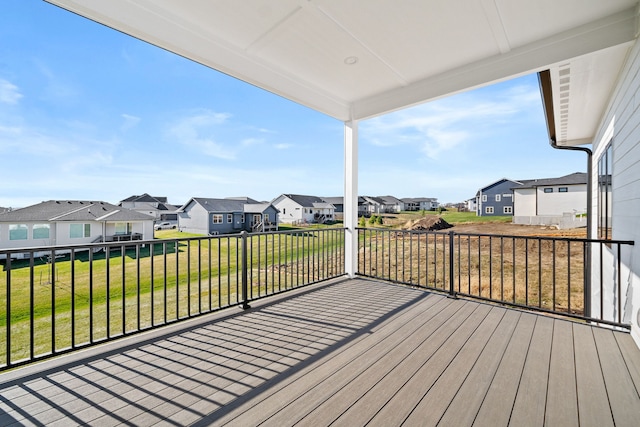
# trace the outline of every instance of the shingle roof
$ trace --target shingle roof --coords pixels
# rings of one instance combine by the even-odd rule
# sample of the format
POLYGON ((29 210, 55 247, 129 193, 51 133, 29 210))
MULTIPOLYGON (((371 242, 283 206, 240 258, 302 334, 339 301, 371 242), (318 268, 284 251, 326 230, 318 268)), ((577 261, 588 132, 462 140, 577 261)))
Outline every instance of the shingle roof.
POLYGON ((106 220, 110 221, 149 220, 154 219, 151 216, 104 202, 98 201, 50 200, 34 205, 14 210, 1 215, 0 222, 33 221, 97 221, 106 220))
POLYGON ((541 186, 564 185, 572 185, 587 184, 587 174, 582 172, 576 172, 574 173, 557 178, 532 179, 530 180, 519 180, 524 185, 516 188, 533 188, 541 186))
POLYGON ((313 203, 326 203, 322 198, 314 196, 302 195, 288 194, 284 194, 284 195, 303 207, 315 207, 313 203))
POLYGON ((131 196, 126 199, 122 200, 121 203, 124 202, 142 202, 163 203, 167 203, 167 197, 160 197, 150 196, 149 194, 145 193, 144 194, 131 196))
POLYGON ((206 209, 209 213, 216 212, 232 213, 235 212, 249 212, 262 213, 271 203, 261 203, 247 197, 227 198, 206 198, 194 197, 186 204, 179 209, 182 210, 192 201, 196 202, 206 209))

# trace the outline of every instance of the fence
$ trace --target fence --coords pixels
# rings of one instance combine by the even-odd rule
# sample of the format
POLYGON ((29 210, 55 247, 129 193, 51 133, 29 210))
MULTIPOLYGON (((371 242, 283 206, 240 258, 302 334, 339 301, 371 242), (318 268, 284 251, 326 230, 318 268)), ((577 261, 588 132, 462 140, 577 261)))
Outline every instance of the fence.
POLYGON ((232 306, 249 307, 250 301, 312 283, 344 275, 344 229, 324 229, 318 230, 229 235, 197 238, 93 244, 84 246, 48 247, 0 251, 2 273, 0 277, 0 369, 5 369, 139 332, 232 306))
POLYGON ((453 296, 462 295, 616 326, 629 327, 625 314, 628 284, 623 281, 625 268, 623 249, 633 245, 632 241, 597 240, 522 236, 503 236, 480 234, 463 234, 451 232, 402 231, 373 229, 359 229, 358 275, 448 292, 453 296))

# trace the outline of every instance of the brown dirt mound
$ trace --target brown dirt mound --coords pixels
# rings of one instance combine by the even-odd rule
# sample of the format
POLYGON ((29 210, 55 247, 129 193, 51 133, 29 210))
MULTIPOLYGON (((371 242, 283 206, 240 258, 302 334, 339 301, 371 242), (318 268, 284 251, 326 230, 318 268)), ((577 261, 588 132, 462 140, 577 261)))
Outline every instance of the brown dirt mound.
POLYGON ((429 217, 425 217, 415 221, 412 221, 406 224, 406 228, 410 230, 423 230, 430 231, 447 229, 453 227, 453 226, 440 217, 434 216, 429 217))

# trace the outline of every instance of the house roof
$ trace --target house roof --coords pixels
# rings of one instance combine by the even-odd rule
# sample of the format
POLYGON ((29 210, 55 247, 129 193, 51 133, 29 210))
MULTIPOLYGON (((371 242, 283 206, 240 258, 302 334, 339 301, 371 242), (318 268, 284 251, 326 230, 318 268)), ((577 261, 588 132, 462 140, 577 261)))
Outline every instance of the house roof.
POLYGON ((587 174, 582 172, 576 172, 574 173, 557 178, 532 179, 530 180, 519 180, 523 185, 516 188, 533 188, 543 186, 566 185, 574 185, 587 184, 587 174))
POLYGON ((314 207, 318 208, 327 207, 334 207, 325 205, 331 205, 321 198, 316 196, 303 195, 291 194, 283 194, 278 197, 284 197, 288 198, 296 203, 302 207, 312 208, 314 207))
POLYGON ((189 204, 193 202, 202 206, 207 212, 212 213, 220 212, 225 213, 260 213, 267 209, 272 204, 258 202, 253 199, 247 197, 227 198, 207 198, 195 197, 190 199, 187 203, 178 209, 178 211, 183 212, 189 204))
POLYGON ((334 197, 323 197, 322 199, 326 202, 331 204, 335 206, 336 205, 340 205, 344 204, 344 197, 340 196, 336 196, 334 197))
POLYGON ((105 202, 99 201, 55 200, 51 200, 23 208, 17 209, 0 215, 0 222, 33 221, 136 221, 154 220, 151 216, 105 202))
POLYGON ((437 198, 426 198, 422 197, 424 198, 402 198, 401 200, 406 203, 411 203, 411 202, 415 203, 426 202, 433 202, 437 201, 437 198))
POLYGON ((377 197, 385 202, 385 204, 397 204, 402 202, 401 200, 393 196, 389 195, 385 196, 379 196, 377 197))
POLYGON ((519 181, 513 180, 506 178, 502 178, 486 186, 481 188, 476 194, 477 197, 481 192, 482 192, 501 184, 506 182, 510 182, 514 183, 514 184, 519 187, 523 184, 519 181))
POLYGON ((149 194, 145 193, 143 194, 138 196, 138 195, 131 196, 121 201, 120 203, 127 202, 139 202, 160 203, 167 203, 167 197, 160 197, 150 196, 149 194))
POLYGON ((461 0, 445 2, 383 0, 372 2, 360 0, 283 0, 268 3, 263 0, 217 1, 46 0, 80 15, 289 99, 343 121, 366 119, 409 106, 542 70, 550 70, 553 89, 558 143, 566 146, 590 142, 627 53, 636 36, 638 0, 461 0))

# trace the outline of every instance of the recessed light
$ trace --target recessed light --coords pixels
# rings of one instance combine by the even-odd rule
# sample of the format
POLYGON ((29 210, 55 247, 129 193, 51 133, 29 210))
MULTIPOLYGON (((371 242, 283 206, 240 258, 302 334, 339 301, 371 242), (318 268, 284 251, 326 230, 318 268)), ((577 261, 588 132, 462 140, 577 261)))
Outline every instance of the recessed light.
POLYGON ((357 63, 358 61, 358 57, 354 56, 349 56, 344 59, 344 63, 347 65, 353 65, 357 63))

